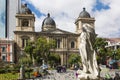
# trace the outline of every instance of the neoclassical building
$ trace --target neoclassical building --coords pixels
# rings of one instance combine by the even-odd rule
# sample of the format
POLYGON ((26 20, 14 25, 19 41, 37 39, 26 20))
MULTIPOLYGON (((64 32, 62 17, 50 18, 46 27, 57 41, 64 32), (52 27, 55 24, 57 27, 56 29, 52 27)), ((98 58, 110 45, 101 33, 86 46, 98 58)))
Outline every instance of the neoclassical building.
MULTIPOLYGON (((39 37, 44 36, 48 39, 46 40, 50 40, 52 39, 56 40, 57 44, 56 44, 57 46, 54 50, 55 53, 60 55, 61 60, 60 61, 61 65, 67 65, 68 60, 67 62, 69 56, 71 53, 75 53, 78 54, 79 52, 79 48, 78 50, 80 42, 80 41, 79 37, 82 30, 83 23, 84 24, 86 23, 92 25, 94 28, 94 25, 95 19, 91 17, 89 13, 85 10, 85 9, 84 7, 82 12, 80 12, 79 17, 75 20, 76 28, 76 32, 74 33, 62 30, 56 27, 56 23, 53 19, 53 17, 52 19, 49 13, 48 13, 46 17, 43 21, 41 25, 42 25, 41 28, 42 30, 39 32, 35 32, 35 27, 34 22, 35 24, 35 17, 33 13, 32 15, 32 11, 26 6, 28 5, 22 5, 21 12, 17 14, 16 15, 16 21, 17 25, 16 26, 16 30, 14 32, 15 37, 14 37, 16 44, 19 48, 20 49, 16 49, 19 54, 21 50, 24 50, 24 46, 25 47, 28 40, 35 41, 39 38, 39 37)), ((54 52, 53 51, 51 48, 50 53, 54 52)))

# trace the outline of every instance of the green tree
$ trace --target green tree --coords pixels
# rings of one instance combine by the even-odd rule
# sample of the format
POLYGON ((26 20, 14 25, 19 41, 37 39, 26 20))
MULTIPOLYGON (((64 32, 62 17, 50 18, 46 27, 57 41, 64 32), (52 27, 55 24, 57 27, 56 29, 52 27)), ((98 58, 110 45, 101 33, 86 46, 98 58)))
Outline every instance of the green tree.
POLYGON ((106 40, 102 38, 96 38, 95 41, 94 45, 94 49, 97 50, 101 48, 105 48, 105 47, 107 44, 106 40))
POLYGON ((54 67, 58 65, 59 63, 60 65, 60 58, 59 54, 54 53, 50 53, 48 60, 48 64, 49 63, 51 67, 54 67))
POLYGON ((68 59, 68 63, 70 64, 70 66, 74 64, 79 64, 81 62, 81 58, 79 54, 72 53, 72 55, 71 53, 68 59))
POLYGON ((116 51, 115 57, 118 61, 120 58, 120 49, 119 47, 116 51))
POLYGON ((108 52, 106 48, 105 47, 107 44, 106 40, 102 38, 96 38, 95 45, 94 43, 94 48, 97 52, 97 59, 99 63, 105 64, 106 56, 107 58, 108 54, 107 52, 108 52))
POLYGON ((33 47, 34 43, 35 42, 28 41, 28 45, 25 47, 24 51, 28 54, 29 54, 31 60, 31 62, 33 57, 33 53, 34 45, 33 47))
POLYGON ((19 61, 20 64, 28 65, 32 63, 31 59, 29 58, 31 57, 25 56, 24 56, 20 58, 19 61))
POLYGON ((35 48, 33 52, 35 52, 33 54, 35 59, 36 59, 37 62, 41 62, 41 59, 44 59, 46 62, 48 59, 49 54, 50 56, 50 51, 49 53, 50 49, 51 49, 55 47, 55 41, 54 40, 50 40, 48 41, 46 37, 41 37, 37 39, 35 43, 35 48))

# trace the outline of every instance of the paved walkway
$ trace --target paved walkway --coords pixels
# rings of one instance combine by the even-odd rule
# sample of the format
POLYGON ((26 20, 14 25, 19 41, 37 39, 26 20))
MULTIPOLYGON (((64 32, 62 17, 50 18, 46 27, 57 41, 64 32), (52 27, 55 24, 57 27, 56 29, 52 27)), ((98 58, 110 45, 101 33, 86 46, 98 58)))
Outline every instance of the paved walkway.
MULTIPOLYGON (((50 75, 45 76, 42 78, 37 78, 33 80, 80 80, 78 79, 77 79, 75 73, 77 72, 74 70, 67 70, 67 72, 63 73, 57 73, 56 70, 49 70, 50 75)), ((120 70, 116 69, 112 70, 105 68, 104 70, 103 68, 100 74, 101 77, 105 77, 106 76, 104 75, 109 73, 113 78, 115 76, 115 72, 119 73, 120 76, 120 70)))
POLYGON ((117 73, 120 75, 120 70, 116 69, 111 69, 105 68, 103 69, 102 70, 100 74, 101 77, 105 77, 105 74, 110 74, 111 77, 114 78, 116 72, 117 73))
POLYGON ((46 76, 45 75, 45 79, 43 76, 43 80, 77 80, 75 74, 76 71, 72 70, 67 70, 67 72, 61 73, 57 73, 56 70, 49 71, 50 75, 46 76))

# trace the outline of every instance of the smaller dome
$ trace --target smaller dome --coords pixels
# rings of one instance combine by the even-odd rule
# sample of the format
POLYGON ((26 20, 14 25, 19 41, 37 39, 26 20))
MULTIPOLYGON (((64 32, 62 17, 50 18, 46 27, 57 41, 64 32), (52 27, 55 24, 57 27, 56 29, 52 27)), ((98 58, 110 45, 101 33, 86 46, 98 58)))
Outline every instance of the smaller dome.
POLYGON ((90 18, 90 15, 85 9, 84 7, 83 10, 79 15, 79 18, 90 18))
POLYGON ((42 26, 47 25, 56 26, 55 21, 51 18, 49 12, 47 16, 44 20, 43 19, 42 26))
POLYGON ((25 5, 22 5, 21 9, 21 13, 24 14, 32 14, 32 12, 27 6, 27 4, 23 4, 25 5))
POLYGON ((56 29, 56 25, 55 21, 51 18, 49 13, 48 13, 46 18, 43 20, 42 25, 42 31, 55 30, 56 29))

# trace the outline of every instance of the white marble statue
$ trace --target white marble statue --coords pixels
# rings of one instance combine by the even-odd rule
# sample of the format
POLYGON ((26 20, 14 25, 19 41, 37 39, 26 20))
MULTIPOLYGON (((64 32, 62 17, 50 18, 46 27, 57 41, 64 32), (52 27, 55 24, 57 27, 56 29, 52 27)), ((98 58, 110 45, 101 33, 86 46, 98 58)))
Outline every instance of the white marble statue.
POLYGON ((86 79, 88 77, 92 79, 96 79, 98 75, 98 67, 96 59, 96 55, 95 51, 93 47, 95 40, 96 35, 93 27, 88 24, 84 24, 82 29, 83 29, 81 34, 80 35, 80 42, 79 49, 82 62, 83 68, 83 70, 82 71, 78 71, 79 76, 77 77, 82 77, 86 79))

